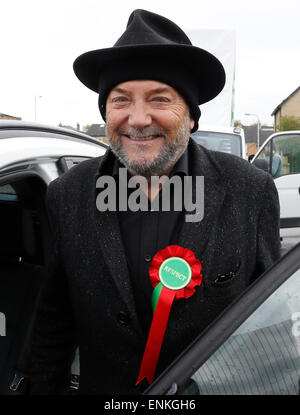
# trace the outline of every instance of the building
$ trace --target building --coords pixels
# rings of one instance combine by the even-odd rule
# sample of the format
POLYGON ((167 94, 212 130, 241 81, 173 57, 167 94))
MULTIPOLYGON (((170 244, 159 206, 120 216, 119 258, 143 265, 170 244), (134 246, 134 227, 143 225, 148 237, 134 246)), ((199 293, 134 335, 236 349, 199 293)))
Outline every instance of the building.
MULTIPOLYGON (((244 131, 245 136, 245 140, 247 148, 247 155, 256 154, 257 150, 258 150, 257 145, 257 137, 258 133, 257 124, 253 124, 248 126, 243 125, 242 127, 244 131)), ((262 145, 270 135, 274 133, 274 128, 270 126, 260 126, 259 133, 259 147, 263 146, 262 145)))
POLYGON ((17 117, 5 114, 4 114, 0 112, 0 119, 13 120, 21 120, 21 117, 17 117))
POLYGON ((88 129, 86 132, 86 133, 94 138, 99 139, 108 144, 108 142, 105 133, 105 124, 92 124, 88 129))
POLYGON ((300 117, 300 86, 294 91, 275 108, 271 115, 275 117, 275 123, 274 121, 275 129, 277 130, 279 126, 280 122, 280 118, 283 116, 289 116, 300 117))

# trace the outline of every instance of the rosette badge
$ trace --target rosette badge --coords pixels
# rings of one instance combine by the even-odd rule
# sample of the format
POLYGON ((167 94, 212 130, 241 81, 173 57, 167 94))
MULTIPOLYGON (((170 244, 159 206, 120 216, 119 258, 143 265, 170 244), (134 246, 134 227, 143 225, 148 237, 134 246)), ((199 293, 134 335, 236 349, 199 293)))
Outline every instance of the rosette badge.
POLYGON ((151 385, 154 376, 159 356, 173 301, 184 298, 187 299, 193 295, 195 291, 195 287, 200 285, 202 281, 202 276, 201 272, 202 268, 200 261, 196 259, 195 255, 191 250, 175 245, 171 245, 157 252, 153 258, 149 268, 149 274, 152 285, 154 288, 152 298, 153 317, 145 349, 137 381, 137 384, 145 378, 146 378, 151 385))

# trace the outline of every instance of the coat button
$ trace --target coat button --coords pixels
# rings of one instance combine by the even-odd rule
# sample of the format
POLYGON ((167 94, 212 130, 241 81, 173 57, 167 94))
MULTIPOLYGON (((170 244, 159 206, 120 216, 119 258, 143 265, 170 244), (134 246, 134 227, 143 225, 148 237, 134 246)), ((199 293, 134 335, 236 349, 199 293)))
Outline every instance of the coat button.
POLYGON ((147 256, 146 254, 144 258, 146 262, 150 262, 152 258, 151 255, 147 254, 147 256))
POLYGON ((117 318, 120 324, 121 323, 122 325, 126 325, 128 324, 130 319, 129 320, 129 316, 124 312, 122 311, 118 313, 117 318))

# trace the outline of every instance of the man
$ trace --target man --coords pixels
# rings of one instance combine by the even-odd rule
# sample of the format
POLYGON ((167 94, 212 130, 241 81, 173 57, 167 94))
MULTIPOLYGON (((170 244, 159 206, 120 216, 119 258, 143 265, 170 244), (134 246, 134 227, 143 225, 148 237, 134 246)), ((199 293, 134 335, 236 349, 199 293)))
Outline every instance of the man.
MULTIPOLYGON (((142 10, 136 10, 131 14, 126 30, 113 48, 89 52, 77 58, 74 64, 75 73, 86 86, 99 93, 99 109, 106 122, 110 148, 104 156, 81 163, 50 185, 47 197, 49 217, 53 232, 53 249, 49 270, 49 277, 43 292, 34 332, 30 367, 31 377, 31 393, 58 393, 66 386, 75 347, 79 345, 80 361, 80 394, 138 394, 146 385, 135 386, 152 318, 151 297, 153 289, 148 273, 150 261, 157 252, 169 245, 178 245, 193 252, 202 265, 203 280, 191 298, 173 302, 156 372, 156 376, 242 291, 279 257, 278 210, 277 192, 270 176, 234 156, 205 150, 189 138, 190 132, 197 130, 200 113, 198 105, 212 99, 222 90, 225 80, 224 69, 217 59, 207 52, 193 46, 179 27, 164 17, 142 10), (152 194, 151 176, 204 177, 204 218, 192 223, 185 220, 186 210, 178 211, 175 206, 168 211, 139 211, 123 210, 102 212, 96 202, 100 190, 96 183, 105 176, 112 177, 121 185, 122 179, 119 168, 128 169, 125 183, 138 174, 147 179, 146 187, 141 186, 149 201, 154 201, 159 188, 152 194)), ((193 195, 200 190, 194 183, 193 195)))
POLYGON ((283 164, 282 159, 276 148, 275 143, 273 143, 273 149, 272 158, 271 163, 272 161, 272 177, 275 178, 280 177, 282 174, 283 168, 283 164))

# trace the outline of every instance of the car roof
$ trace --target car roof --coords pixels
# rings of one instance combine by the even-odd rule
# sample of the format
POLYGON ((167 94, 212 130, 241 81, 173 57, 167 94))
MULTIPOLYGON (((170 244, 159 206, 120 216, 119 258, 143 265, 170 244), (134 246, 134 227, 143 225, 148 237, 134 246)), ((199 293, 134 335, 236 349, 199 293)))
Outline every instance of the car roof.
POLYGON ((15 137, 31 137, 35 136, 44 137, 60 138, 72 140, 77 139, 85 141, 107 148, 107 144, 99 140, 95 139, 88 135, 77 131, 66 128, 53 126, 34 122, 30 122, 15 120, 0 120, 0 139, 10 138, 15 137))
POLYGON ((63 156, 74 157, 98 157, 104 154, 108 147, 106 144, 85 134, 63 128, 40 124, 20 121, 6 121, 0 121, 0 170, 2 171, 16 165, 48 160, 57 159, 63 156))
POLYGON ((200 124, 197 131, 195 133, 198 131, 216 132, 219 133, 235 134, 239 134, 244 130, 240 127, 230 127, 214 125, 210 125, 204 124, 202 125, 200 124))

